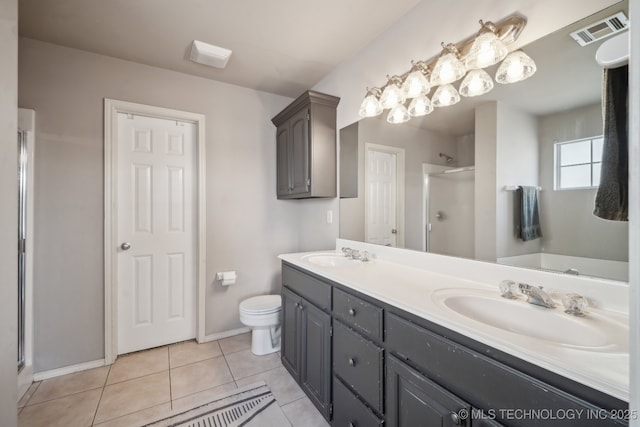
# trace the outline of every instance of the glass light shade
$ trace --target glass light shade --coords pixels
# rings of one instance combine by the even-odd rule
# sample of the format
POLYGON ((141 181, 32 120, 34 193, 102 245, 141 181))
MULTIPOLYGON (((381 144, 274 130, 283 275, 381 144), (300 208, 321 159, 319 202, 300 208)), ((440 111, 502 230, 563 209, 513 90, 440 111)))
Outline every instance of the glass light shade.
POLYGON ((400 104, 404 103, 405 99, 404 94, 400 87, 394 83, 389 83, 385 88, 381 96, 380 101, 383 109, 391 109, 400 104))
POLYGON ((391 109, 387 117, 387 122, 394 124, 400 124, 406 122, 410 120, 410 116, 404 104, 400 103, 391 109))
POLYGON ((415 117, 423 116, 428 114, 432 112, 434 108, 433 107, 431 102, 426 95, 422 95, 413 99, 409 105, 408 110, 410 116, 415 117))
POLYGON ((446 84, 439 87, 438 88, 432 97, 432 105, 435 107, 443 107, 453 105, 459 102, 460 98, 459 94, 455 88, 450 84, 446 84))
POLYGON ((431 86, 448 84, 456 81, 463 77, 466 72, 466 69, 463 63, 459 60, 455 54, 451 53, 447 53, 439 57, 431 74, 431 86))
POLYGON ((430 85, 428 81, 423 72, 419 70, 415 70, 408 75, 405 80, 402 86, 402 89, 406 98, 415 98, 428 93, 430 89, 430 85))
POLYGON ((522 51, 518 50, 511 53, 507 56, 498 69, 496 73, 495 79, 498 83, 505 84, 512 83, 524 80, 530 77, 535 73, 537 68, 534 61, 522 51))
POLYGON ((382 106, 380 102, 374 94, 368 94, 365 98, 361 104, 359 111, 359 115, 362 117, 373 117, 377 116, 381 114, 383 110, 382 106))
POLYGON ((488 31, 477 36, 465 58, 465 66, 469 69, 478 69, 487 67, 496 64, 505 58, 508 53, 508 49, 504 43, 492 32, 488 31))
POLYGON ((479 69, 470 71, 461 83, 459 91, 460 95, 467 97, 472 97, 482 95, 492 90, 494 86, 492 79, 487 72, 481 69, 479 69))

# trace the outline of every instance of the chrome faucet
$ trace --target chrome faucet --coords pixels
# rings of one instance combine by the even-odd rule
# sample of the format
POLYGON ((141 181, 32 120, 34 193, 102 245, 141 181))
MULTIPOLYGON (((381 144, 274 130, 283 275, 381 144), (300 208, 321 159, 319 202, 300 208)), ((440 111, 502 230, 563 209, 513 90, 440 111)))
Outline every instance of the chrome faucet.
POLYGON ((542 306, 548 308, 555 308, 555 303, 549 295, 544 291, 542 287, 538 287, 523 283, 519 283, 518 287, 519 287, 521 293, 527 295, 527 302, 531 304, 542 306))

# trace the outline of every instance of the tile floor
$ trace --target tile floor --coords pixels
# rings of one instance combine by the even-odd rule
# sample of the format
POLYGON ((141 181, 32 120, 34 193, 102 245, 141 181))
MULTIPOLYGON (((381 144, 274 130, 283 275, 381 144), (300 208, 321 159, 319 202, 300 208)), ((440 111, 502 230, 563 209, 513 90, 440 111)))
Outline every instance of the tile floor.
POLYGON ((33 383, 18 405, 18 415, 19 427, 88 427, 92 426, 109 427, 135 427, 208 402, 231 393, 234 389, 264 380, 271 389, 284 413, 293 426, 312 427, 329 426, 282 365, 278 353, 257 357, 250 352, 250 334, 243 334, 203 344, 190 341, 171 345, 119 357, 113 365, 84 371, 33 383))

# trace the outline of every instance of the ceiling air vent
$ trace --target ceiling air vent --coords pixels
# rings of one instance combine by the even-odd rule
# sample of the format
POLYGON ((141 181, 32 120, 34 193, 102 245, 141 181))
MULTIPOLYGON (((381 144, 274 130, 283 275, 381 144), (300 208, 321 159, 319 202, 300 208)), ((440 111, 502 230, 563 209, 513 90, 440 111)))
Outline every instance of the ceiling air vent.
POLYGON ((575 41, 582 46, 585 46, 594 42, 610 36, 624 30, 628 29, 629 25, 629 22, 623 11, 616 14, 591 24, 570 34, 575 41))

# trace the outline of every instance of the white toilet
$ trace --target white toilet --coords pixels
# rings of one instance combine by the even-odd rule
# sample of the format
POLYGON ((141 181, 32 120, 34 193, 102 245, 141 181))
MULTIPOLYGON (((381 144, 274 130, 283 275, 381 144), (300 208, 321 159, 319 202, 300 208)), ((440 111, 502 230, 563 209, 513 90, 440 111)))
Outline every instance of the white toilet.
POLYGON ((252 297, 242 301, 239 306, 240 321, 245 325, 252 328, 252 340, 251 349, 253 354, 258 355, 263 355, 275 352, 280 350, 280 327, 281 299, 281 295, 263 295, 261 296, 252 297))

